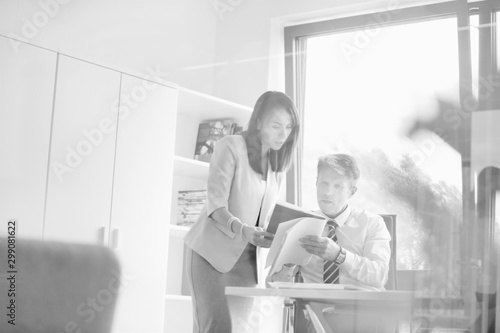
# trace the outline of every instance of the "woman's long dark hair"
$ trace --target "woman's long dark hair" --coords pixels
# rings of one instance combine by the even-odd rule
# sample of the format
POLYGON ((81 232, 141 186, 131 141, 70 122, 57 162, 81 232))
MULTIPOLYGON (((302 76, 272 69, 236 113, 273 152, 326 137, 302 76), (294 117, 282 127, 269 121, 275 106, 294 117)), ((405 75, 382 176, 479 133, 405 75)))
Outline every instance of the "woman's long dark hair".
POLYGON ((284 109, 290 114, 292 121, 293 128, 285 143, 278 151, 270 150, 269 157, 271 164, 271 169, 276 172, 281 172, 286 170, 291 163, 295 147, 298 140, 300 128, 300 122, 297 110, 292 100, 285 94, 281 92, 269 91, 261 95, 257 101, 250 119, 247 130, 242 134, 247 144, 248 158, 252 169, 258 173, 263 174, 261 163, 261 153, 262 145, 260 135, 258 128, 258 121, 263 121, 266 114, 276 109, 284 109))

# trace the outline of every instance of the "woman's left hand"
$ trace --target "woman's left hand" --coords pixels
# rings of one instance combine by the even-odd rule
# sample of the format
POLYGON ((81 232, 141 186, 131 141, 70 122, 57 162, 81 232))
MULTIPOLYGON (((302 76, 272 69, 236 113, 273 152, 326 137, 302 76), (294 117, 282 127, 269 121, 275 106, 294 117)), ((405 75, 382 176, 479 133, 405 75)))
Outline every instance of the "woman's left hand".
POLYGON ((259 227, 252 227, 245 224, 242 229, 242 233, 245 240, 251 244, 257 246, 268 248, 271 246, 274 236, 274 234, 264 231, 264 229, 259 227))

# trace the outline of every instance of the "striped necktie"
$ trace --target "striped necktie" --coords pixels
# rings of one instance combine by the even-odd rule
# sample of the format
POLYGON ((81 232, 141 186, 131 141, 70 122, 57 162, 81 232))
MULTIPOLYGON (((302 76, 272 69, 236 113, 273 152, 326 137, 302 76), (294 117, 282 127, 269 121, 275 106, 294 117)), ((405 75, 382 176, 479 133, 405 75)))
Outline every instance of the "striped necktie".
MULTIPOLYGON (((333 261, 326 261, 325 259, 324 266, 324 270, 323 279, 324 283, 328 283, 335 284, 339 283, 339 266, 333 261)), ((337 243, 336 229, 338 225, 335 221, 330 219, 327 223, 328 233, 327 237, 331 238, 335 242, 337 243)))

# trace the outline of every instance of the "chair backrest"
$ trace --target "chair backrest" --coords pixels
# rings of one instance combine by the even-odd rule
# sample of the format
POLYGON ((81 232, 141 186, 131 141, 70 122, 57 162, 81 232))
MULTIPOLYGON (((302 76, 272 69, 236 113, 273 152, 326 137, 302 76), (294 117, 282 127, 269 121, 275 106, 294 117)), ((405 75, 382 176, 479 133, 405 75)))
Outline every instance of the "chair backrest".
POLYGON ((391 240, 390 244, 391 250, 391 257, 389 267, 388 279, 385 285, 385 290, 397 290, 397 277, 396 266, 397 250, 396 243, 397 245, 396 228, 396 215, 386 214, 380 214, 384 221, 389 232, 391 236, 391 240))
POLYGON ((0 332, 11 333, 24 332, 35 333, 58 332, 77 332, 110 333, 113 316, 120 286, 120 265, 115 255, 108 247, 19 239, 12 244, 5 238, 0 238, 0 266, 3 270, 0 274, 0 307, 15 314, 15 326, 7 323, 10 317, 4 318, 0 321, 0 332), (15 261, 8 261, 8 252, 10 248, 14 249, 15 261), (12 264, 12 272, 7 270, 8 264, 12 264), (11 303, 16 305, 11 310, 7 310, 11 303))

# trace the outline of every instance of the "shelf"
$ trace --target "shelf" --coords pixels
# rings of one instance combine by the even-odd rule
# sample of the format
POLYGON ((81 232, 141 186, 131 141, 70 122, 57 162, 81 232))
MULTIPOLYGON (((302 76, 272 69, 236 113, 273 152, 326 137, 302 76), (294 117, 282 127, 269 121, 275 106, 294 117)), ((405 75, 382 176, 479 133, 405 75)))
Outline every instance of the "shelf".
POLYGON ((174 156, 174 174, 178 175, 183 176, 193 177, 206 180, 208 176, 209 163, 179 156, 174 156))
POLYGON ((193 158, 200 123, 217 119, 231 119, 240 126, 246 127, 251 115, 253 108, 181 87, 178 87, 178 101, 176 123, 175 144, 173 160, 173 173, 171 205, 171 222, 168 226, 169 230, 168 239, 169 244, 165 302, 165 327, 170 332, 192 332, 192 308, 188 285, 185 274, 184 260, 186 247, 184 239, 190 227, 176 225, 178 210, 178 191, 206 189, 209 170, 209 163, 195 160, 193 158))
POLYGON ((182 295, 178 295, 168 294, 166 295, 165 296, 165 300, 183 301, 187 301, 191 302, 191 296, 182 295))
POLYGON ((235 120, 241 125, 246 126, 253 108, 202 93, 182 87, 179 87, 178 112, 188 117, 197 118, 201 120, 205 120, 225 118, 231 118, 235 120))
POLYGON ((172 225, 169 225, 170 232, 170 236, 178 238, 183 239, 186 234, 190 228, 185 226, 176 225, 170 224, 172 225))

